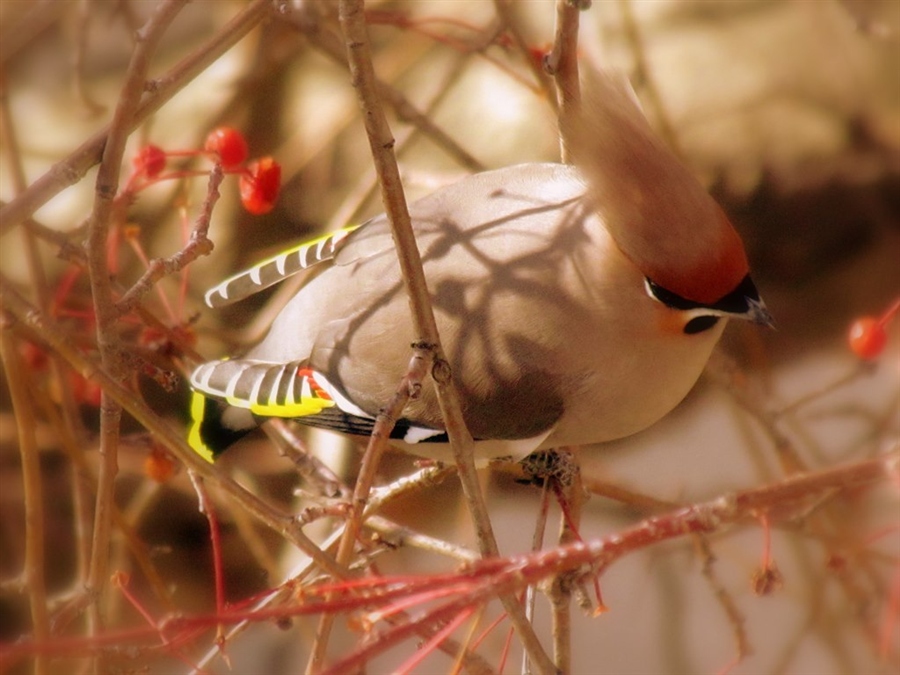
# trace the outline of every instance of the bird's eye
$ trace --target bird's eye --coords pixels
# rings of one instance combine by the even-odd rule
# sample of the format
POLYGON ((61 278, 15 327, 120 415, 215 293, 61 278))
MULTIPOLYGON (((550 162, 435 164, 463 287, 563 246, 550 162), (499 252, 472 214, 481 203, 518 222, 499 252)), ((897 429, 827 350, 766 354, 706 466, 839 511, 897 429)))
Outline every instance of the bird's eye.
POLYGON ((711 328, 717 324, 719 317, 708 315, 702 315, 690 319, 685 325, 683 331, 684 333, 689 335, 701 333, 711 328))

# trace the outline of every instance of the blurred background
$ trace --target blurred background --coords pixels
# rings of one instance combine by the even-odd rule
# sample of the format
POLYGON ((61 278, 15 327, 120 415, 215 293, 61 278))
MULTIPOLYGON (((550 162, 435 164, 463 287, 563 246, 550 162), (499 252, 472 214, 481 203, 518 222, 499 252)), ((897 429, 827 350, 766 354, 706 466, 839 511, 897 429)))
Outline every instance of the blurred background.
MULTIPOLYGON (((900 329, 893 322, 883 354, 864 365, 847 347, 847 329, 857 317, 882 315, 900 295, 900 4, 895 0, 602 0, 580 13, 580 67, 618 68, 630 77, 650 121, 716 196, 744 237, 758 286, 778 323, 777 332, 732 324, 699 387, 667 419, 641 435, 578 453, 591 498, 584 507, 581 535, 587 540, 622 530, 668 504, 688 504, 896 449, 900 432, 900 329)), ((282 165, 282 191, 269 214, 254 216, 240 205, 237 176, 226 176, 212 220, 213 253, 159 284, 143 305, 167 329, 148 336, 146 317, 122 317, 119 336, 136 356, 177 372, 190 364, 182 338, 205 359, 233 353, 257 340, 295 287, 289 282, 219 311, 204 308, 202 293, 225 277, 292 244, 382 211, 367 143, 346 66, 333 2, 275 2, 263 21, 195 76, 178 66, 224 34, 252 2, 194 0, 175 17, 151 60, 149 75, 159 87, 175 77, 180 88, 130 136, 126 162, 151 143, 169 152, 200 150, 210 129, 226 124, 243 131, 252 157, 271 155, 282 165)), ((773 528, 771 550, 781 581, 768 593, 753 592, 766 535, 755 522, 705 541, 681 540, 628 556, 601 577, 608 612, 594 619, 573 608, 572 673, 722 673, 736 657, 740 641, 749 649, 733 673, 888 673, 900 668, 900 496, 897 481, 816 502, 773 528)), ((402 0, 366 3, 374 55, 409 200, 473 172, 528 161, 559 161, 559 145, 551 86, 534 75, 554 39, 555 3, 551 0, 506 2, 503 20, 490 0, 402 0)), ((162 3, 151 0, 1 0, 0 51, 3 127, 0 148, 0 198, 5 205, 110 123, 135 43, 135 32, 162 3)), ((131 574, 130 587, 154 616, 215 612, 209 532, 185 470, 159 476, 152 467, 163 452, 135 421, 124 419, 115 502, 122 517, 113 534, 109 568, 131 574)), ((97 461, 98 385, 48 362, 47 349, 15 333, 14 348, 28 377, 30 414, 39 452, 48 556, 43 573, 55 620, 83 586, 97 461)), ((1 274, 72 333, 86 356, 97 357, 87 276, 65 246, 81 246, 94 196, 95 168, 38 206, 30 223, 2 224, 1 274)), ((208 180, 202 174, 153 184, 125 207, 109 244, 118 283, 132 285, 145 270, 143 259, 173 255, 202 205, 208 180)), ((0 638, 5 644, 30 631, 27 591, 20 582, 26 540, 18 431, 5 378, 0 400, 0 638)), ((286 541, 210 490, 221 521, 227 599, 233 603, 276 586, 301 562, 286 541)), ((315 621, 298 620, 290 631, 262 622, 228 642, 229 661, 211 658, 205 672, 288 673, 304 668, 315 621)), ((476 546, 455 478, 396 499, 382 514, 397 525, 474 550, 476 546)), ((305 481, 262 433, 244 440, 220 465, 265 501, 296 513, 310 504, 294 493, 305 481)), ((516 482, 514 472, 499 469, 482 475, 502 554, 530 549, 541 490, 516 482)), ((123 650, 110 659, 116 672, 188 673, 215 644, 208 633, 187 644, 180 659, 162 649, 123 650)), ((455 569, 459 561, 389 543, 396 530, 375 547, 379 572, 408 574, 455 569)), ((127 383, 176 428, 186 426, 187 386, 167 391, 151 378, 135 374, 127 383)), ((336 438, 299 430, 308 447, 351 487, 361 452, 336 438)), ((142 625, 142 619, 113 588, 104 597, 109 628, 142 625)), ((416 470, 415 459, 395 453, 381 467, 384 484, 416 470)), ((416 649, 412 640, 370 664, 370 672, 390 672, 416 649)), ((169 157, 172 171, 209 171, 208 160, 187 154, 169 157)), ((478 651, 497 668, 505 629, 497 629, 478 651)), ((452 659, 435 653, 416 672, 450 672, 452 659)), ((58 634, 84 635, 83 619, 67 617, 58 634)), ((324 518, 306 529, 324 540, 335 523, 324 518)), ((341 621, 341 654, 360 636, 341 621)), ((536 626, 547 635, 546 601, 538 600, 536 626)), ((78 659, 54 662, 57 673, 85 667, 78 659)), ((559 520, 555 504, 545 546, 552 546, 559 520)), ((521 658, 515 650, 505 672, 518 671, 521 658)))

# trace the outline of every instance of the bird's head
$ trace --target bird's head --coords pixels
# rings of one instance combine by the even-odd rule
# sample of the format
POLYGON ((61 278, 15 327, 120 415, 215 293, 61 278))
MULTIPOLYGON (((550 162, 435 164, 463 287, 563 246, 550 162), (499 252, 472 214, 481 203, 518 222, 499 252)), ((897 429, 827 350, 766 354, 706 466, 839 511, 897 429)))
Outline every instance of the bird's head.
POLYGON ((667 306, 690 314, 684 332, 701 332, 722 317, 743 319, 773 327, 773 321, 749 275, 749 264, 742 240, 725 214, 690 171, 655 134, 644 117, 627 83, 602 72, 586 81, 581 103, 563 123, 564 138, 575 162, 587 181, 587 196, 602 218, 618 248, 644 274, 648 295, 667 306))

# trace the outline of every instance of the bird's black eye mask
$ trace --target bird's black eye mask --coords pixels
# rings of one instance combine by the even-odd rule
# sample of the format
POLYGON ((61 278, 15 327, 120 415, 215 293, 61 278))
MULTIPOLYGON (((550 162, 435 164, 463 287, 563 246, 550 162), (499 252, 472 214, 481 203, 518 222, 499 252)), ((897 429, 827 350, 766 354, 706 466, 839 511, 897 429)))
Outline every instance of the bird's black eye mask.
POLYGON ((687 335, 692 335, 701 333, 714 327, 718 322, 721 317, 705 314, 707 315, 696 316, 687 321, 683 328, 683 332, 687 335))
POLYGON ((759 294, 751 278, 747 274, 735 289, 714 303, 710 304, 705 304, 683 298, 677 294, 668 290, 645 277, 645 287, 649 296, 673 309, 685 311, 697 310, 706 311, 708 315, 716 316, 745 314, 750 308, 750 301, 760 302, 759 294))

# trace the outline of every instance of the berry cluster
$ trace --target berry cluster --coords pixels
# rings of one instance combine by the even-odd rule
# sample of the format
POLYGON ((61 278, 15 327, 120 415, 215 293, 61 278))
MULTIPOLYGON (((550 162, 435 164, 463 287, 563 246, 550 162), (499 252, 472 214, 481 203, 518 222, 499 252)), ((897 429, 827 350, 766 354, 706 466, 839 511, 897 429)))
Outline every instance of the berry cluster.
POLYGON ((166 151, 154 144, 144 145, 133 158, 133 172, 123 191, 132 193, 163 180, 198 175, 195 171, 174 171, 164 174, 170 157, 205 156, 220 164, 226 173, 238 174, 241 203, 249 213, 260 216, 272 210, 280 192, 281 167, 273 158, 267 156, 248 162, 249 152, 246 140, 239 130, 229 127, 219 127, 210 132, 206 138, 203 150, 166 151))

